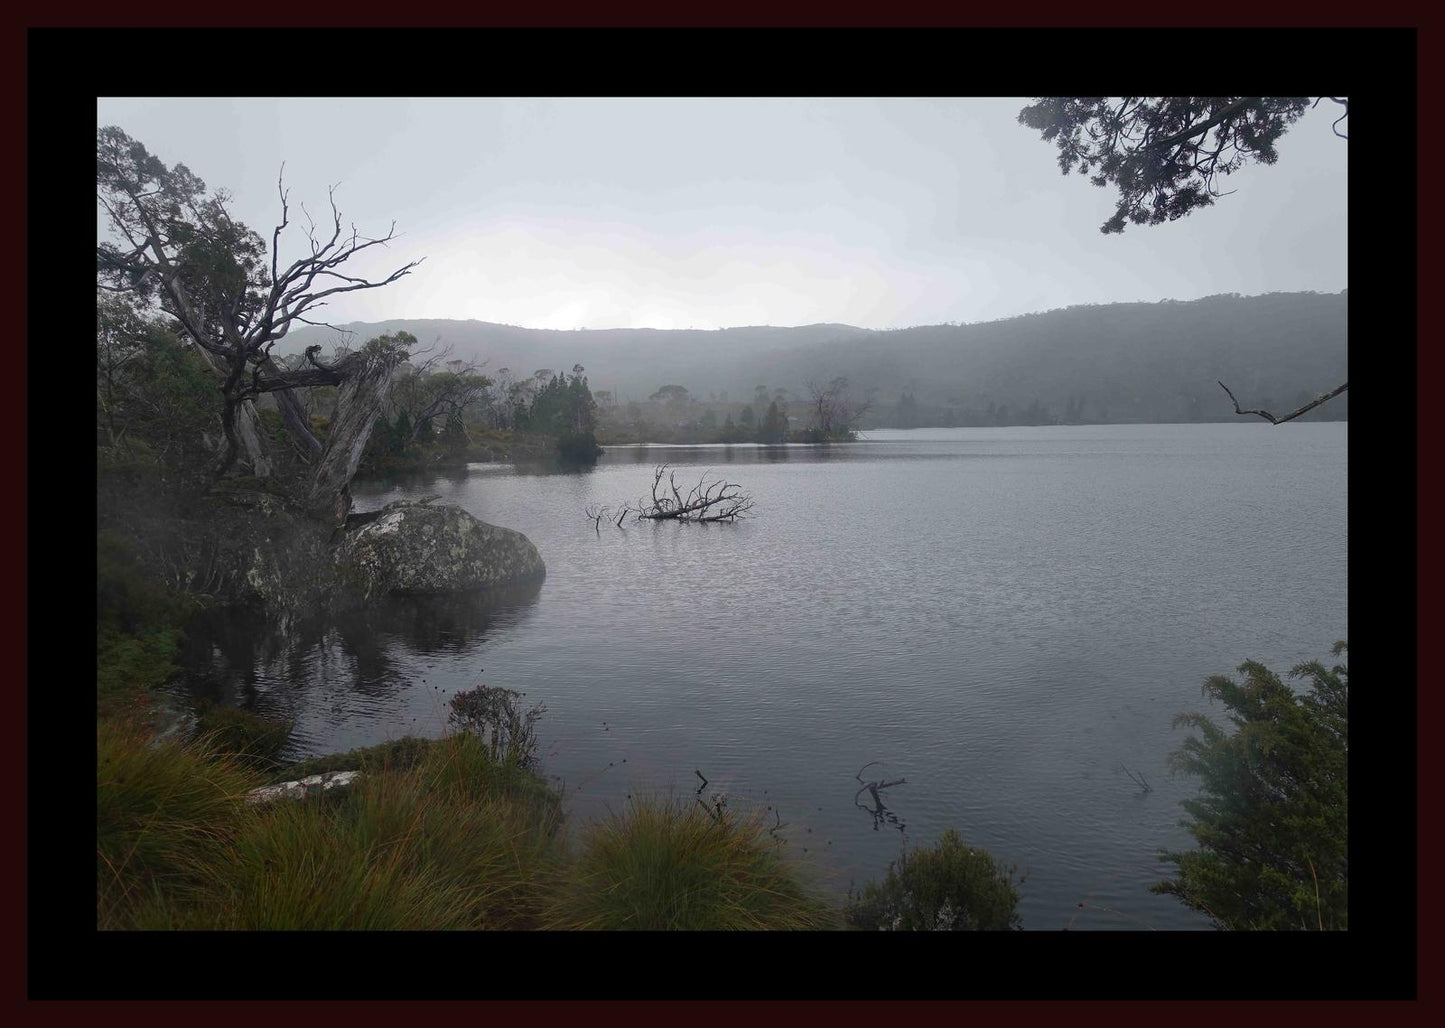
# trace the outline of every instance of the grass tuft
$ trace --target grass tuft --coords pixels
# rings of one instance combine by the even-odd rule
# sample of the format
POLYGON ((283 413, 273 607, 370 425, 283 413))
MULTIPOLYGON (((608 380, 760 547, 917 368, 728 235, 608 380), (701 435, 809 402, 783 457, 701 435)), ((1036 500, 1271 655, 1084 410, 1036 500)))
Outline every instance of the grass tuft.
POLYGON ((202 745, 174 742, 152 745, 149 731, 134 723, 108 718, 97 725, 97 849, 98 925, 103 928, 140 927, 136 920, 143 907, 154 922, 157 909, 204 889, 211 864, 223 859, 231 839, 245 822, 244 793, 259 782, 255 773, 241 762, 209 752, 202 745))
POLYGON ((570 865, 549 911, 548 927, 583 929, 698 930, 779 929, 834 928, 837 916, 829 903, 803 884, 797 870, 771 841, 760 818, 740 816, 724 809, 720 814, 641 796, 633 800, 624 814, 615 814, 585 830, 580 856, 570 865))

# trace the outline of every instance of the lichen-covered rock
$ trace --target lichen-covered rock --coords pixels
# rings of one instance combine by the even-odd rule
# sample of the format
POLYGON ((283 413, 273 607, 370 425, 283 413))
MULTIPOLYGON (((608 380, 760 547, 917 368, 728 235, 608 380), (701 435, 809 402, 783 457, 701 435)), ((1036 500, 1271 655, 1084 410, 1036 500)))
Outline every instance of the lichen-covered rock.
POLYGON ((545 576, 545 566, 535 545, 520 532, 483 522, 460 508, 396 501, 358 527, 348 530, 337 552, 337 562, 343 579, 367 598, 388 593, 418 595, 459 592, 510 585, 545 576))
POLYGON ((256 788, 249 791, 246 796, 246 802, 250 804, 266 803, 279 798, 301 799, 348 786, 361 776, 360 770, 333 771, 275 785, 256 788))

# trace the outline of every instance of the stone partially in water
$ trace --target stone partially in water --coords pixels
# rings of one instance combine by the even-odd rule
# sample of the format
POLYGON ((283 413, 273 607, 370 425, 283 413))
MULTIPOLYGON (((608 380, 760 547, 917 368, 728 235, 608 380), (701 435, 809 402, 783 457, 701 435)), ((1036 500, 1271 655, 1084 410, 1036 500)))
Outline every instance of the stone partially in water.
POLYGON ((535 545, 520 532, 483 522, 460 508, 398 501, 384 508, 359 527, 349 530, 338 552, 337 561, 344 578, 367 597, 385 594, 420 595, 460 592, 504 586, 545 576, 545 566, 535 545))

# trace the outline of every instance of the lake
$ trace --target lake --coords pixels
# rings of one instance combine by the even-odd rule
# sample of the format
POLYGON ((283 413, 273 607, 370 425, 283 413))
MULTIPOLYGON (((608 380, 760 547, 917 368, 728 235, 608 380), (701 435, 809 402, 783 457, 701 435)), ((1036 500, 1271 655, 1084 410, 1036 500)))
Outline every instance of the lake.
POLYGON ((1159 848, 1189 848, 1178 803, 1197 783, 1168 775, 1166 757, 1186 735, 1170 727, 1175 713, 1211 709, 1199 692, 1204 679, 1256 658, 1280 673, 1347 637, 1347 423, 1254 423, 868 431, 859 443, 825 446, 613 446, 592 471, 549 475, 492 464, 394 483, 354 482, 357 512, 427 494, 530 536, 548 565, 545 583, 506 594, 432 601, 403 598, 278 640, 233 622, 190 648, 188 689, 296 723, 291 755, 315 755, 443 729, 448 695, 481 682, 521 691, 548 710, 540 725, 546 773, 564 787, 574 824, 599 816, 643 790, 761 810, 782 840, 838 893, 883 874, 902 844, 930 844, 949 826, 1027 875, 1020 910, 1027 929, 1199 929, 1206 920, 1146 888, 1169 869, 1156 861, 1159 848), (660 462, 676 465, 680 483, 711 469, 753 494, 755 517, 735 524, 592 524, 583 509, 645 495, 660 462), (905 781, 881 791, 882 811, 859 788, 863 781, 905 781), (1141 790, 1123 768, 1142 774, 1153 790, 1141 790))

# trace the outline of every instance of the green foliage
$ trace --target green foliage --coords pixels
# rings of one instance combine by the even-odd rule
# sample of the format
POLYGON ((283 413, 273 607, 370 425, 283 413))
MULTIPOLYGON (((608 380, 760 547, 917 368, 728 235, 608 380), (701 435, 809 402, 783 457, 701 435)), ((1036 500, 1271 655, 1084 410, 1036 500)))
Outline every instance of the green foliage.
MULTIPOLYGON (((1347 929, 1348 906, 1348 667, 1343 663, 1327 668, 1319 662, 1302 663, 1290 671, 1290 677, 1310 679, 1309 691, 1299 695, 1265 667, 1251 660, 1239 667, 1243 682, 1216 675, 1204 683, 1204 695, 1225 705, 1235 730, 1229 733, 1200 713, 1181 714, 1174 725, 1198 730, 1199 738, 1188 738, 1170 760, 1174 771, 1200 778, 1200 796, 1182 803, 1189 817, 1181 823, 1190 830, 1200 848, 1184 853, 1166 853, 1161 859, 1177 864, 1178 875, 1154 888, 1209 916, 1216 927, 1230 929, 1347 929)), ((1347 651, 1341 641, 1332 649, 1335 656, 1347 651)))
POLYGON ((203 435, 219 433, 220 390, 215 375, 195 347, 183 343, 161 320, 143 315, 136 306, 117 296, 99 292, 97 302, 97 416, 102 470, 146 466, 169 472, 174 484, 183 485, 202 475, 212 456, 203 435))
POLYGON ((101 531, 97 537, 97 697, 101 713, 112 713, 129 703, 140 699, 145 690, 167 681, 178 669, 174 661, 182 634, 180 626, 195 608, 193 603, 166 590, 144 575, 135 546, 112 531, 101 531))
POLYGON ((564 433, 557 438, 555 447, 558 459, 564 464, 575 465, 593 465, 604 451, 598 444, 594 433, 589 431, 584 433, 564 433))
POLYGON ((696 805, 680 807, 661 800, 637 798, 625 813, 588 827, 580 851, 550 909, 549 928, 664 930, 814 929, 834 926, 836 915, 825 901, 811 894, 758 819, 743 819, 728 811, 705 811, 696 805))
POLYGON ((559 437, 568 434, 587 435, 595 433, 597 418, 596 403, 578 364, 571 376, 554 375, 533 397, 524 419, 526 431, 559 437))
POLYGON ((1018 122, 1040 131, 1044 140, 1057 144, 1061 171, 1088 174, 1094 186, 1116 185, 1120 195, 1115 214, 1102 225, 1103 233, 1122 233, 1126 222, 1152 225, 1181 218, 1195 209, 1211 205, 1217 195, 1215 176, 1227 176, 1250 161, 1271 165, 1277 161, 1276 140, 1310 107, 1307 97, 1127 97, 1045 97, 1020 111, 1018 122), (1185 130, 1202 126, 1204 130, 1182 136, 1185 130))
POLYGON ((440 438, 441 445, 448 453, 455 454, 464 452, 469 445, 470 441, 463 418, 458 413, 446 418, 445 426, 440 438))
POLYGON ((868 883, 857 897, 851 895, 845 915, 849 928, 879 930, 1005 930, 1022 928, 1016 908, 1020 898, 1013 876, 1014 866, 1000 866, 986 850, 964 845, 956 830, 948 829, 933 848, 905 851, 898 861, 892 862, 882 883, 868 883))
POLYGON ((181 633, 174 629, 151 629, 134 636, 102 628, 97 637, 97 695, 98 711, 102 714, 116 713, 128 706, 141 703, 145 691, 166 681, 179 670, 175 662, 181 633))

